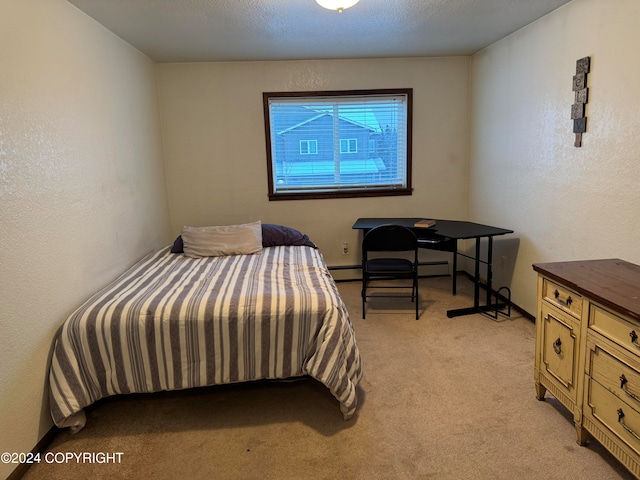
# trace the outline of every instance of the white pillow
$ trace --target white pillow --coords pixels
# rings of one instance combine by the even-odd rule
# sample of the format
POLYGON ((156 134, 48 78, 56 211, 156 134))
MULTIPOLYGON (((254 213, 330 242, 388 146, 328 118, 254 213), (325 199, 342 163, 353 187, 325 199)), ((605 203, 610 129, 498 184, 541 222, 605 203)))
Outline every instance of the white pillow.
POLYGON ((262 234, 261 221, 251 223, 238 225, 200 227, 184 226, 181 232, 185 256, 196 258, 212 256, 240 255, 262 253, 262 234))

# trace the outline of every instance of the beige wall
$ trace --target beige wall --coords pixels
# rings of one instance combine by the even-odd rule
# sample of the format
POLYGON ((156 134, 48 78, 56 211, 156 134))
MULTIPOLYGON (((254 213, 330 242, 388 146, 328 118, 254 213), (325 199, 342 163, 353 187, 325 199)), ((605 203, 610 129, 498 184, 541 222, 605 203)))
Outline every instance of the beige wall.
MULTIPOLYGON (((29 452, 51 426, 45 387, 53 334, 67 315, 90 295, 148 251, 169 242, 167 205, 157 110, 154 65, 149 60, 63 0, 0 0, 0 232, 1 257, 0 264, 0 452, 29 452)), ((0 478, 5 478, 16 465, 0 464, 0 478)))
MULTIPOLYGON (((535 313, 535 275, 531 263, 615 257, 640 264, 640 230, 637 225, 640 200, 637 133, 640 129, 638 80, 640 76, 640 64, 636 59, 639 46, 640 1, 635 0, 576 0, 472 57, 472 126, 470 164, 469 213, 472 220, 498 223, 515 230, 520 241, 512 284, 515 303, 535 313), (583 135, 583 148, 575 148, 569 109, 575 98, 571 89, 576 59, 591 55, 591 72, 588 77, 587 132, 583 135)), ((499 280, 510 272, 498 272, 499 280)))
POLYGON ((329 265, 359 264, 358 234, 350 228, 358 217, 385 216, 422 216, 457 219, 466 217, 466 205, 469 104, 469 59, 465 57, 448 58, 364 60, 166 64, 158 65, 159 93, 172 231, 176 236, 183 225, 227 224, 257 220, 288 225, 306 232, 320 247, 329 265), (269 202, 267 196, 267 177, 262 92, 280 91, 400 88, 413 87, 414 98, 413 145, 413 175, 414 195, 405 197, 393 197, 269 202), (350 255, 342 255, 342 241, 348 241, 352 247, 350 255))

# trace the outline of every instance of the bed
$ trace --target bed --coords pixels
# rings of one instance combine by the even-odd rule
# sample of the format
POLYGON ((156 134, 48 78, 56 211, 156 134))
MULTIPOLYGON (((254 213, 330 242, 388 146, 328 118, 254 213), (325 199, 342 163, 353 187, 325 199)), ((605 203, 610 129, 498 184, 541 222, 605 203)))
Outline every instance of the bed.
POLYGON ((320 252, 306 236, 288 227, 259 224, 262 232, 259 253, 188 257, 182 244, 185 230, 174 244, 148 254, 118 278, 95 294, 67 319, 56 334, 49 376, 50 405, 53 422, 60 428, 68 427, 74 432, 84 428, 86 421, 84 408, 105 397, 118 394, 156 392, 267 379, 282 379, 309 376, 324 384, 335 398, 345 419, 353 417, 357 406, 357 386, 362 376, 361 361, 349 315, 320 252))

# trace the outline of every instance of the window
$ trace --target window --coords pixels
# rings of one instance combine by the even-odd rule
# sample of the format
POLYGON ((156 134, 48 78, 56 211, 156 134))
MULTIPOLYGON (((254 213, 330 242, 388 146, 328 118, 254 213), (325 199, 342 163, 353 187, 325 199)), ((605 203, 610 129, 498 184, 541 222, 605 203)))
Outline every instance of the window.
POLYGON ((263 93, 267 155, 269 199, 274 200, 391 195, 411 195, 411 151, 412 89, 346 91, 263 93))
POLYGON ((317 148, 317 140, 300 140, 300 155, 316 154, 318 153, 317 148))
POLYGON ((340 153, 357 153, 357 139, 341 139, 340 142, 340 153))

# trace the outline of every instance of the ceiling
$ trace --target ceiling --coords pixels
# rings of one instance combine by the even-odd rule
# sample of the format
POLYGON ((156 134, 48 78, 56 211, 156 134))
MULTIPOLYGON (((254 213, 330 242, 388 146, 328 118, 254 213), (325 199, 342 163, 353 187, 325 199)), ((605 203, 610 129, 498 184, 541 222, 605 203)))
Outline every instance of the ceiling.
POLYGON ((233 61, 400 57, 470 55, 523 27, 565 4, 571 0, 364 0, 341 13, 324 9, 313 0, 67 0, 72 4, 157 62, 233 61))

